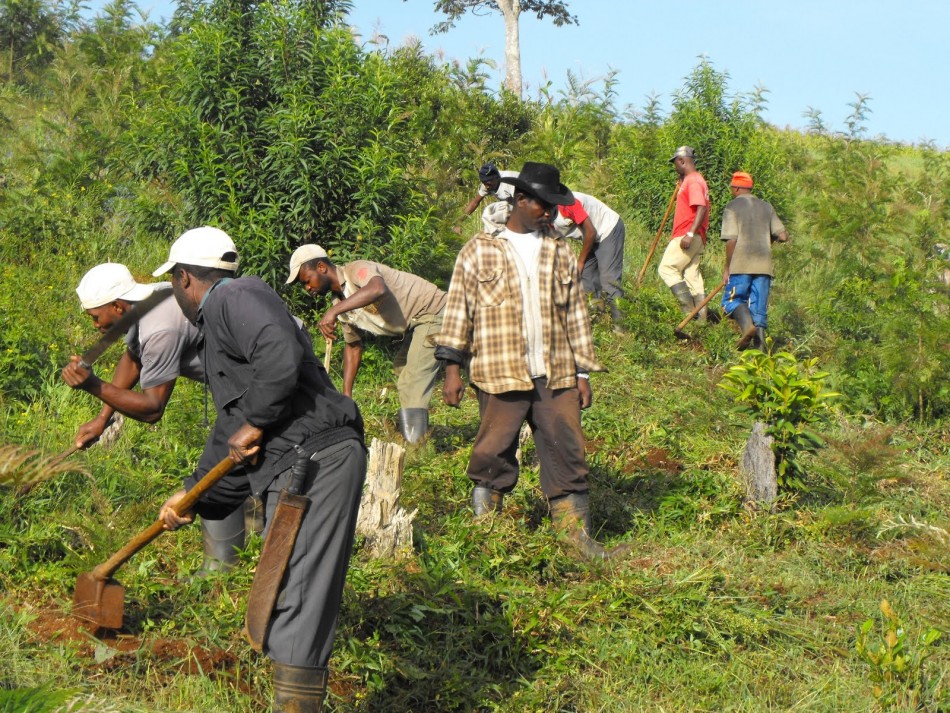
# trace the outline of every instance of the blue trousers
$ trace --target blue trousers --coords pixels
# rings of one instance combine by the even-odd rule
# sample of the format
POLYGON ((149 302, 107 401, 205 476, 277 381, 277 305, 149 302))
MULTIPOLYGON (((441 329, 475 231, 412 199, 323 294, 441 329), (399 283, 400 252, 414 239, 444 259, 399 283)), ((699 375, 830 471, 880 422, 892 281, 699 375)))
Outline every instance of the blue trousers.
POLYGON ((767 306, 772 277, 764 274, 739 274, 731 275, 724 289, 722 300, 722 306, 725 313, 729 315, 741 304, 746 304, 751 313, 756 327, 767 328, 767 306))

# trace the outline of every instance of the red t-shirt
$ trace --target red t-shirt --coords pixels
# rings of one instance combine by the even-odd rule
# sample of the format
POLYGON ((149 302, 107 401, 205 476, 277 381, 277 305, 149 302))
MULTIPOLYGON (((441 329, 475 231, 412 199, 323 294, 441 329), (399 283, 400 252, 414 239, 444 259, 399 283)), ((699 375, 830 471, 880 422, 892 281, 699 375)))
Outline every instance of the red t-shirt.
POLYGON ((703 177, 697 170, 683 177, 676 201, 671 239, 684 236, 691 228, 699 206, 705 206, 707 210, 698 232, 705 244, 710 219, 709 210, 710 205, 708 187, 703 177))
POLYGON ((570 220, 576 225, 579 225, 590 216, 588 214, 579 200, 575 200, 573 204, 569 206, 559 205, 558 208, 561 215, 570 220))

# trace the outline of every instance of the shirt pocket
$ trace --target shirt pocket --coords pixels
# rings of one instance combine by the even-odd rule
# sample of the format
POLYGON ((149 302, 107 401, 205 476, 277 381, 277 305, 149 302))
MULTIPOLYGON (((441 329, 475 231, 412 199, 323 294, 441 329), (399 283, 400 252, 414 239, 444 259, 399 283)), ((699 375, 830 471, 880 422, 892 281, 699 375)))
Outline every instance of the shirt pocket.
POLYGON ((503 304, 506 298, 507 292, 507 283, 504 268, 499 266, 495 268, 480 270, 477 276, 478 286, 478 299, 480 304, 486 306, 497 306, 503 304))
POLYGON ((573 285, 574 277, 571 271, 559 269, 555 271, 553 282, 553 300, 555 305, 559 306, 563 306, 567 305, 573 285))

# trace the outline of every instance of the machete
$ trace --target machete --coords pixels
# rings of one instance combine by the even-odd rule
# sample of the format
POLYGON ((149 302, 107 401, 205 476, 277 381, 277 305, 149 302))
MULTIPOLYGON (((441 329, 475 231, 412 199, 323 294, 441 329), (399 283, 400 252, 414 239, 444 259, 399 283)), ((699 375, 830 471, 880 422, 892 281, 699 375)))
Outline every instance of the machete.
POLYGON ((80 359, 80 365, 87 369, 116 341, 121 337, 146 314, 166 299, 172 295, 172 289, 165 288, 155 290, 145 299, 135 303, 126 313, 110 326, 100 339, 83 353, 80 359))
POLYGON ((300 494, 308 471, 309 454, 300 447, 295 445, 297 456, 293 466, 289 486, 281 491, 274 514, 270 522, 248 598, 245 625, 245 635, 254 650, 261 651, 274 606, 302 520, 310 503, 310 498, 300 494))

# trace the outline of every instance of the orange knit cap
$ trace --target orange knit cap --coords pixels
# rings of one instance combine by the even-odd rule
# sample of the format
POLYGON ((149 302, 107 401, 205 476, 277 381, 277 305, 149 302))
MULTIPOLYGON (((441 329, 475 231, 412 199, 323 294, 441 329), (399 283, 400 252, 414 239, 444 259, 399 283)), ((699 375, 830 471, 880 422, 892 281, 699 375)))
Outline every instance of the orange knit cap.
POLYGON ((734 172, 730 186, 740 188, 747 188, 751 189, 753 186, 753 180, 751 175, 746 172, 734 172))

